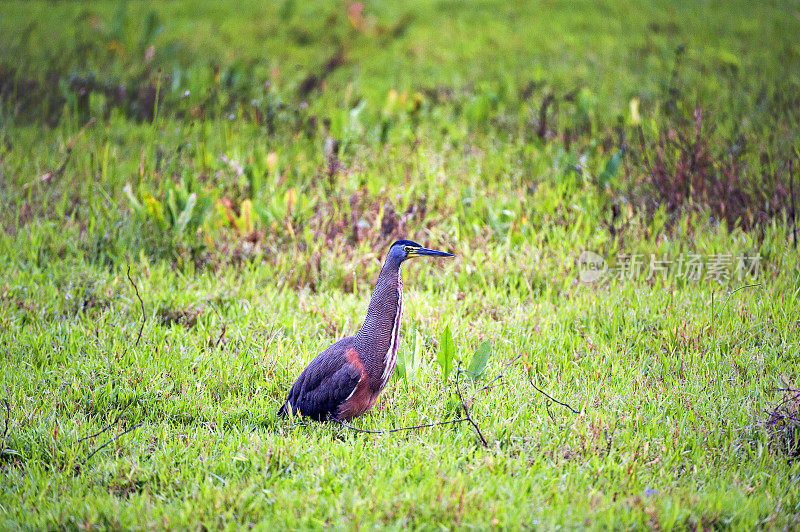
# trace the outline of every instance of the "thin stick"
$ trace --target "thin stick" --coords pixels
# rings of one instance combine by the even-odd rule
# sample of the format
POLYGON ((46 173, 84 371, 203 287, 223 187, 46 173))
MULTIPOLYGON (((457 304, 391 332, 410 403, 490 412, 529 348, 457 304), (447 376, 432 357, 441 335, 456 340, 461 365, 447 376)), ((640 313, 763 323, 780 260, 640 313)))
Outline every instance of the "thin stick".
POLYGON ((98 452, 109 445, 117 440, 124 435, 140 427, 145 422, 141 422, 127 429, 121 433, 114 437, 109 440, 89 454, 86 459, 83 460, 80 465, 83 465, 90 459, 98 452))
POLYGON ((522 357, 524 353, 520 353, 514 358, 506 364, 498 375, 491 380, 487 382, 487 384, 480 388, 475 391, 470 398, 470 402, 472 402, 478 393, 486 390, 495 382, 503 377, 504 377, 506 371, 517 361, 522 357))
POLYGON ((607 436, 607 446, 605 454, 605 458, 607 459, 610 454, 611 449, 613 444, 613 440, 615 432, 616 432, 619 421, 619 417, 615 422, 614 428, 613 428, 610 436, 607 436))
POLYGON ((214 346, 215 350, 221 343, 224 340, 226 331, 226 325, 227 324, 223 323, 222 328, 222 330, 220 335, 214 346))
POLYGON ((122 410, 118 415, 114 421, 96 433, 79 439, 76 443, 89 439, 94 438, 100 435, 108 430, 117 424, 120 420, 127 409, 133 404, 134 400, 132 399, 122 410))
POLYGON ((450 420, 438 422, 407 427, 403 427, 386 430, 371 430, 358 428, 348 424, 332 416, 330 420, 342 426, 357 432, 372 434, 382 434, 398 432, 433 427, 442 425, 453 424, 468 421, 466 417, 450 420))
MULTIPOLYGON (((140 303, 142 315, 142 320, 134 346, 137 346, 141 338, 146 318, 144 303, 139 293, 137 285, 130 276, 130 265, 127 264, 126 276, 130 283, 133 287, 136 295, 140 303)), ((96 433, 79 439, 76 443, 99 436, 113 427, 120 421, 123 415, 131 405, 135 402, 135 398, 132 398, 118 415, 114 421, 96 433)), ((126 347, 123 356, 127 351, 127 347, 126 347)))
POLYGON ((139 293, 138 288, 136 284, 132 279, 130 275, 130 266, 128 262, 127 266, 127 270, 126 274, 129 281, 133 287, 136 295, 139 300, 141 306, 142 320, 134 346, 138 346, 140 340, 142 335, 143 329, 146 319, 145 309, 143 301, 139 293))
POLYGON ((457 393, 463 407, 465 416, 469 422, 475 429, 484 447, 488 446, 487 440, 486 440, 477 424, 470 415, 468 407, 462 396, 459 385, 461 372, 460 367, 460 360, 459 362, 459 368, 457 373, 456 378, 455 384, 457 393))
POLYGON ((558 423, 557 422, 551 410, 550 403, 551 405, 550 401, 545 403, 546 407, 546 411, 547 413, 554 425, 558 423))
MULTIPOLYGON (((722 305, 721 308, 725 307, 730 299, 733 295, 741 290, 748 288, 757 287, 761 287, 763 288, 761 283, 755 283, 753 284, 749 284, 738 287, 729 293, 722 305)), ((713 291, 712 294, 713 297, 713 291)), ((712 321, 713 324, 713 319, 712 321)), ((712 317, 713 318, 713 314, 712 317)))
POLYGON ((8 433, 10 417, 10 405, 7 399, 3 398, 3 401, 6 407, 7 413, 5 424, 5 427, 3 435, 4 442, 8 433))
POLYGON ((796 216, 795 200, 794 189, 794 179, 792 161, 790 158, 789 163, 789 184, 790 190, 791 212, 792 222, 793 240, 793 244, 795 250, 797 247, 797 239, 796 216))
POLYGON ((529 375, 529 381, 532 387, 540 393, 552 401, 562 406, 563 406, 571 411, 575 414, 580 414, 580 412, 569 405, 558 400, 557 400, 542 390, 537 387, 533 382, 532 378, 529 375))
POLYGON ((537 135, 540 139, 544 139, 547 133, 547 110, 549 106, 552 102, 554 98, 553 93, 548 93, 543 100, 540 106, 539 113, 539 122, 536 128, 537 135))
MULTIPOLYGON (((468 412, 467 402, 462 397, 458 383, 458 377, 457 375, 456 384, 458 394, 464 408, 466 416, 457 419, 432 423, 386 430, 371 430, 358 428, 348 424, 334 417, 330 417, 329 420, 356 432, 371 434, 384 434, 433 427, 443 425, 453 424, 468 421, 474 426, 478 433, 484 446, 489 445, 477 425, 471 418, 468 412)), ((479 392, 489 389, 493 383, 502 378, 507 370, 518 360, 523 356, 522 352, 505 365, 499 374, 482 387, 476 390, 470 398, 469 402, 471 403, 479 392)), ((465 371, 459 370, 460 373, 465 371)))
POLYGON ((23 190, 28 188, 38 181, 39 182, 44 182, 48 181, 54 177, 60 177, 65 170, 73 150, 78 141, 83 135, 87 129, 96 123, 96 120, 93 116, 83 127, 75 137, 68 143, 64 159, 59 168, 54 171, 45 173, 37 180, 31 181, 22 185, 23 190))

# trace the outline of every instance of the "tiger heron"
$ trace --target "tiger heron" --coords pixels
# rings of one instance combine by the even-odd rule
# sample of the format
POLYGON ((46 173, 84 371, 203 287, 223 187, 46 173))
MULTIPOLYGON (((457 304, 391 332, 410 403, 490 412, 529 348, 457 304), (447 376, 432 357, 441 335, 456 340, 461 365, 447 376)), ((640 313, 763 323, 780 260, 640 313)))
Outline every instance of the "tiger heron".
POLYGON ((392 375, 396 361, 403 308, 403 288, 401 268, 405 260, 417 256, 452 257, 450 253, 427 249, 412 241, 400 240, 392 245, 379 275, 368 309, 366 317, 360 329, 355 335, 341 339, 316 356, 305 369, 290 389, 286 401, 278 411, 279 416, 297 415, 306 416, 317 421, 331 419, 345 421, 361 415, 371 409, 392 375))

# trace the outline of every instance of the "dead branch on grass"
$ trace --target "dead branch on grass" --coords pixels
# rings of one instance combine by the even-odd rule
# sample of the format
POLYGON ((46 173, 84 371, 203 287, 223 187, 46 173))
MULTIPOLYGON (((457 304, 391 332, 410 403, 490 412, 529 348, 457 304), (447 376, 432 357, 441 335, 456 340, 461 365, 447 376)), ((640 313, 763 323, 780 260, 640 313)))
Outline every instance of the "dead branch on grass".
POLYGON ((130 275, 130 266, 128 263, 127 268, 126 275, 129 281, 133 287, 136 295, 140 303, 142 316, 142 320, 134 346, 138 346, 139 342, 141 338, 146 319, 145 307, 142 299, 139 293, 138 288, 136 284, 133 280, 130 275))
POLYGON ((3 440, 5 441, 9 430, 10 412, 10 404, 7 399, 4 398, 3 401, 7 411, 6 416, 5 426, 3 434, 3 440))
POLYGON ((464 416, 475 429, 484 447, 488 447, 488 444, 480 429, 478 425, 471 416, 466 402, 465 402, 460 390, 460 377, 462 373, 460 366, 460 360, 458 370, 456 376, 455 385, 456 391, 462 406, 464 410, 464 416))
MULTIPOLYGON (((792 161, 790 158, 789 163, 789 176, 790 198, 790 216, 792 223, 793 244, 793 248, 797 250, 797 237, 796 214, 796 210, 794 188, 794 178, 792 161)), ((800 168, 798 171, 800 172, 800 168)))
POLYGON ((59 168, 51 172, 47 172, 38 178, 22 185, 23 191, 38 182, 46 182, 50 180, 54 177, 59 177, 63 174, 70 159, 71 154, 78 141, 88 129, 96 123, 96 119, 94 117, 89 120, 72 140, 68 143, 64 159, 59 168))
POLYGON ((506 364, 500 372, 484 386, 476 390, 472 395, 470 399, 470 403, 473 401, 477 394, 481 392, 489 389, 493 384, 495 382, 502 379, 504 377, 507 370, 522 357, 523 353, 520 353, 514 358, 506 364))
POLYGON ((83 460, 78 468, 79 471, 81 466, 82 466, 98 452, 109 445, 117 440, 121 437, 128 433, 133 431, 143 425, 143 421, 129 428, 107 441, 102 445, 93 451, 83 460))
POLYGON ((218 348, 225 339, 226 329, 226 324, 224 323, 223 322, 221 334, 219 336, 214 346, 214 349, 218 348))
POLYGON ((371 434, 384 434, 428 428, 444 425, 468 422, 474 427, 484 447, 488 446, 488 442, 482 433, 478 425, 469 412, 469 406, 474 400, 478 393, 489 389, 493 387, 494 383, 503 378, 507 370, 517 361, 522 357, 522 352, 503 367, 499 374, 489 381, 483 386, 474 391, 469 400, 465 401, 460 389, 460 385, 459 381, 461 373, 471 373, 467 371, 459 369, 456 376, 455 388, 465 415, 456 419, 412 426, 395 428, 386 430, 371 430, 358 428, 348 424, 334 417, 330 417, 329 420, 356 432, 371 434))
POLYGON ((81 438, 76 441, 77 444, 83 441, 97 437, 116 425, 120 420, 128 408, 135 402, 131 399, 118 415, 114 421, 99 431, 91 435, 86 436, 81 438))
POLYGON ((610 454, 613 443, 614 434, 615 434, 619 423, 619 419, 618 417, 611 432, 610 437, 608 434, 606 429, 604 429, 604 434, 607 440, 607 446, 605 452, 605 458, 607 459, 610 454))
MULTIPOLYGON (((135 294, 140 304, 142 318, 136 339, 133 345, 138 346, 142 336, 143 330, 146 320, 146 313, 144 304, 139 292, 138 287, 130 275, 130 265, 127 263, 126 275, 135 292, 135 294)), ((125 405, 114 421, 96 433, 78 439, 75 443, 79 443, 83 441, 93 439, 109 430, 118 424, 127 410, 135 401, 135 396, 125 405)), ((140 427, 145 422, 140 422, 110 439, 90 453, 76 468, 76 472, 80 472, 80 466, 83 465, 99 451, 118 439, 122 436, 140 427)), ((127 352, 129 346, 126 346, 123 355, 127 352)))
POLYGON ((332 416, 330 420, 344 427, 356 432, 372 434, 383 434, 399 432, 433 427, 443 425, 453 424, 467 421, 467 417, 449 420, 432 423, 413 426, 396 428, 387 430, 371 430, 358 428, 348 424, 332 416))
POLYGON ((701 430, 708 436, 710 437, 713 430, 713 426, 710 431, 704 427, 707 426, 712 426, 708 421, 703 415, 698 412, 691 400, 688 399, 684 393, 678 391, 678 393, 687 409, 688 409, 694 414, 696 419, 700 420, 703 424, 694 423, 699 425, 701 430))
MULTIPOLYGON (((520 353, 506 364, 497 375, 481 387, 475 390, 468 400, 465 400, 460 388, 460 375, 466 373, 472 373, 467 370, 458 369, 455 382, 455 389, 464 412, 464 416, 456 419, 386 430, 371 430, 358 428, 348 424, 334 417, 328 419, 355 432, 371 434, 384 434, 428 428, 444 425, 468 422, 472 425, 479 437, 483 446, 488 448, 488 443, 479 426, 468 409, 479 393, 494 388, 496 382, 504 378, 506 373, 524 354, 520 353)), ((552 401, 567 408, 576 414, 581 413, 569 405, 555 399, 535 386, 531 379, 531 385, 538 391, 552 401)), ((550 402, 546 405, 551 418, 555 422, 554 417, 549 409, 550 402)))
MULTIPOLYGON (((572 407, 568 404, 560 401, 554 398, 539 388, 534 384, 531 376, 529 374, 529 382, 534 389, 543 395, 552 402, 556 403, 568 409, 575 414, 580 414, 580 412, 572 407)), ((551 413, 551 418, 553 417, 551 413)), ((548 405, 549 408, 549 402, 548 405)))

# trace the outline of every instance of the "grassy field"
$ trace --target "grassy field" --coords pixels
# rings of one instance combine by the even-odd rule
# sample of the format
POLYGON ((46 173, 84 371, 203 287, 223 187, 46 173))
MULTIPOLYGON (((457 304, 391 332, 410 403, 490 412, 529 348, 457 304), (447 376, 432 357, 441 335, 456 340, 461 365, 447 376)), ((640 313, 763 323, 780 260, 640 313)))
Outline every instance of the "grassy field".
POLYGON ((509 528, 793 529, 800 524, 800 274, 793 222, 800 146, 800 10, 794 2, 655 2, 632 9, 626 2, 505 2, 309 3, 238 2, 5 2, 0 9, 0 469, 0 528, 509 528), (291 384, 310 359, 337 339, 357 331, 388 246, 401 237, 455 253, 455 260, 412 262, 404 267, 406 303, 398 370, 373 411, 353 422, 358 429, 383 430, 460 418, 464 411, 460 390, 487 445, 469 422, 384 434, 364 434, 334 424, 290 423, 275 416, 291 384), (477 379, 460 371, 487 340, 492 348, 487 368, 477 379), (450 330, 456 346, 452 372, 442 367, 444 330, 450 330), (588 255, 602 270, 585 269, 588 255))

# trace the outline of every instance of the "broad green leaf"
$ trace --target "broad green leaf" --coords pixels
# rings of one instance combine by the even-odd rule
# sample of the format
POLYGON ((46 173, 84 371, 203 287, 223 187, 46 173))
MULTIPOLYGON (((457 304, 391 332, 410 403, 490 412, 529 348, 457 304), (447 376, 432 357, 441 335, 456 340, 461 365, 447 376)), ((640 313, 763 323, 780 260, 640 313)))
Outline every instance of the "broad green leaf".
POLYGON ((239 219, 239 228, 241 232, 245 234, 249 234, 253 232, 254 228, 252 213, 252 203, 250 199, 246 199, 242 201, 241 208, 241 213, 239 219))
POLYGON ((608 160, 603 170, 598 177, 600 184, 605 187, 616 177, 619 168, 622 162, 623 155, 621 150, 619 150, 608 160))
POLYGON ((177 228, 178 234, 183 234, 191 218, 196 201, 197 197, 197 193, 192 193, 188 198, 185 207, 178 217, 177 224, 177 228))
POLYGON ((179 214, 179 210, 175 193, 174 186, 167 190, 167 195, 166 199, 167 211, 169 215, 169 223, 173 228, 177 226, 177 221, 179 214))
POLYGON ((285 192, 284 199, 285 209, 287 213, 291 214, 293 212, 293 208, 296 202, 297 198, 297 192, 295 188, 290 188, 285 192))
POLYGON ((468 368, 468 369, 474 381, 484 372, 488 361, 491 355, 491 342, 488 340, 482 343, 477 349, 474 354, 468 368))
POLYGON ((148 218, 156 221, 162 230, 166 230, 168 227, 164 214, 163 206, 158 200, 149 193, 145 193, 143 198, 148 218))
POLYGON ((139 217, 144 218, 146 217, 146 211, 143 205, 138 201, 134 195, 130 184, 126 184, 123 190, 128 198, 130 203, 133 210, 139 217))
POLYGON ((455 354, 455 343, 450 330, 449 326, 446 326, 440 337, 440 344, 437 356, 437 360, 442 370, 444 382, 446 381, 452 368, 455 354))

